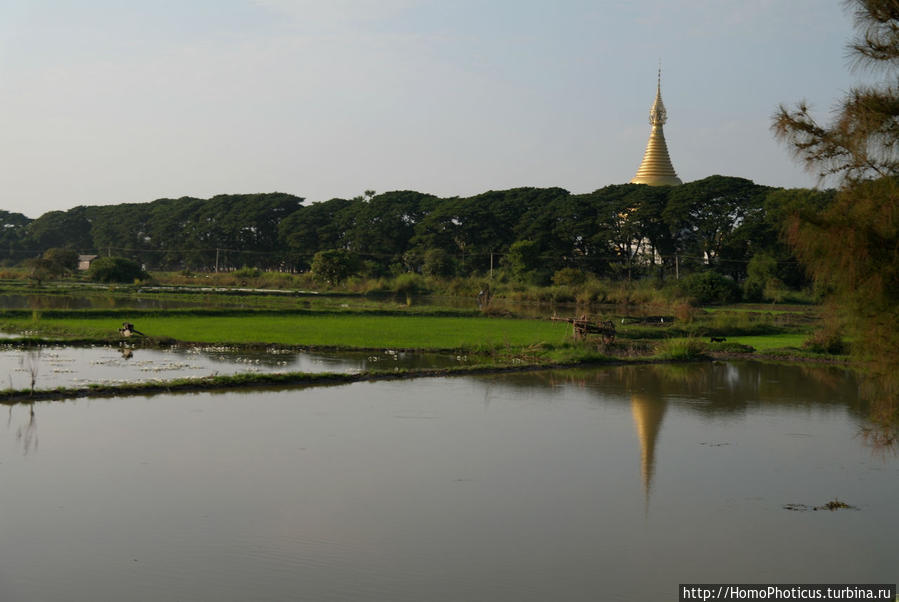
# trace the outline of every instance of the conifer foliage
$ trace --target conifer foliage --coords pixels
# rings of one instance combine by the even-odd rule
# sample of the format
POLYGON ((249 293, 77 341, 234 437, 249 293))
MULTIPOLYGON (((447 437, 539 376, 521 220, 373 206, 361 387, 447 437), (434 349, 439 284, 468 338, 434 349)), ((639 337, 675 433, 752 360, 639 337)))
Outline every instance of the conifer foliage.
POLYGON ((819 124, 810 114, 808 106, 803 100, 793 110, 782 105, 777 110, 772 127, 776 136, 787 142, 807 168, 822 177, 838 175, 847 183, 862 180, 899 174, 899 64, 899 0, 849 0, 846 4, 853 14, 858 36, 849 44, 849 52, 856 68, 885 73, 884 81, 877 85, 859 86, 849 91, 839 103, 833 123, 828 126, 819 124))
POLYGON ((854 350, 869 358, 899 357, 899 192, 899 16, 899 0, 852 0, 846 4, 854 16, 857 35, 848 47, 856 66, 879 71, 884 75, 881 84, 858 87, 843 97, 832 124, 822 126, 813 119, 804 103, 791 110, 781 106, 776 113, 772 127, 777 137, 787 143, 808 168, 823 177, 838 176, 842 184, 834 202, 822 210, 811 203, 798 203, 785 223, 787 236, 796 254, 816 280, 827 287, 853 330, 857 344, 854 350))

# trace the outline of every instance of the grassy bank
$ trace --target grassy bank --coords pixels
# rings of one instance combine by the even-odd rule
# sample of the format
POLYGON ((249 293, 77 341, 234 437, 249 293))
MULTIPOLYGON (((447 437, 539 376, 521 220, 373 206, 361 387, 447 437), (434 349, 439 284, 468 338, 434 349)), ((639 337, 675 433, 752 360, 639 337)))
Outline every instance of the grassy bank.
POLYGON ((792 347, 797 348, 801 348, 806 340, 808 335, 799 333, 783 333, 758 336, 732 336, 727 338, 727 342, 737 343, 753 347, 756 351, 765 352, 775 349, 787 348, 792 347))

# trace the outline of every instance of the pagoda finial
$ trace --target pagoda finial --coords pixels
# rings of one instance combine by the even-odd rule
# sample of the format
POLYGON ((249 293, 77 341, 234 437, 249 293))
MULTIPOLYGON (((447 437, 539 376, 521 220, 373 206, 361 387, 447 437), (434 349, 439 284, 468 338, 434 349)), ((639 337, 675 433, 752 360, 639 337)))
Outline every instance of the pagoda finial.
POLYGON ((654 185, 678 185, 682 182, 677 176, 670 159, 667 148, 662 127, 667 122, 667 112, 661 98, 661 60, 660 58, 657 75, 657 94, 650 110, 649 122, 652 127, 649 141, 640 167, 631 182, 636 183, 654 185))
POLYGON ((661 78, 661 59, 659 59, 659 63, 657 79, 657 94, 654 102, 651 108, 650 113, 649 123, 654 126, 659 125, 663 125, 667 120, 667 112, 662 101, 660 84, 661 78))

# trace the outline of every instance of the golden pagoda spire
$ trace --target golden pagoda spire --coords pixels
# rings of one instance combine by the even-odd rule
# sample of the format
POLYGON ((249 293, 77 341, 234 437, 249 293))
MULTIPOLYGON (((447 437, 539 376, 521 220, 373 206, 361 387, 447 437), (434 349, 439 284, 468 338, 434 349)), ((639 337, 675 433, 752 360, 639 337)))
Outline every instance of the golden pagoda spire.
POLYGON ((657 84, 657 95, 651 108, 649 120, 651 127, 651 133, 641 165, 631 183, 656 186, 665 185, 681 185, 682 181, 678 178, 671 162, 663 132, 663 126, 667 119, 667 112, 662 101, 660 84, 661 74, 661 65, 659 65, 657 84))

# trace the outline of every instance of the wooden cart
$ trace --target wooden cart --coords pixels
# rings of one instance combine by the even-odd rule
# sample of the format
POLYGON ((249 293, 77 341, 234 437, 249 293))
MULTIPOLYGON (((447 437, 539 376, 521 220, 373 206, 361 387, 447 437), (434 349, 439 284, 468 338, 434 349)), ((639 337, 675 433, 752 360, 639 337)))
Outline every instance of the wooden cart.
POLYGON ((554 316, 551 319, 555 321, 564 321, 572 324, 573 334, 573 338, 576 340, 586 339, 589 335, 598 335, 602 336, 603 342, 607 344, 614 342, 616 331, 613 323, 611 320, 596 322, 588 320, 585 314, 580 317, 563 318, 554 316))

